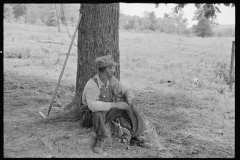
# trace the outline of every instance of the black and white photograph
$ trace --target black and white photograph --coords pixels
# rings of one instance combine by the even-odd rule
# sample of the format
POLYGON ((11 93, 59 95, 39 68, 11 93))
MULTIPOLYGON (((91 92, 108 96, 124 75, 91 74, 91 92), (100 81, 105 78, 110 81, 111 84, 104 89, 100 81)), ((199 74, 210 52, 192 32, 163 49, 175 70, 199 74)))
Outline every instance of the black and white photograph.
POLYGON ((7 0, 3 5, 3 48, 1 52, 3 59, 3 158, 10 158, 235 158, 235 13, 235 3, 198 3, 116 2, 72 3, 68 2, 48 3, 39 3, 31 1, 27 3, 11 3, 7 0))

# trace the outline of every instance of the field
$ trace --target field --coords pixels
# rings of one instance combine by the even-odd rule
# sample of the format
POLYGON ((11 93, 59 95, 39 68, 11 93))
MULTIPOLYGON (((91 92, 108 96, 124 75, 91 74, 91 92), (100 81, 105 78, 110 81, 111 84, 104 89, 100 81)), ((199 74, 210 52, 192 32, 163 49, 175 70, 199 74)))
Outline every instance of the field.
MULTIPOLYGON (((89 148, 93 131, 82 129, 79 124, 75 122, 41 123, 42 116, 37 112, 41 110, 46 114, 68 50, 70 39, 65 27, 61 26, 62 33, 58 33, 57 28, 51 27, 4 22, 4 157, 78 157, 102 157, 132 157, 187 158, 235 158, 235 85, 231 91, 223 78, 227 76, 230 63, 232 42, 235 38, 221 37, 203 38, 174 35, 146 33, 132 33, 120 30, 120 75, 122 84, 134 91, 139 108, 144 115, 150 117, 156 128, 162 149, 157 151, 153 149, 146 149, 138 147, 129 147, 125 144, 119 142, 112 148, 107 148, 107 155, 97 155, 89 148), (39 42, 39 40, 48 40, 61 42, 63 44, 45 43, 39 42)), ((69 104, 74 96, 75 91, 77 64, 77 47, 73 46, 58 92, 58 97, 63 105, 69 104)), ((50 116, 60 111, 53 107, 50 116)), ((74 27, 69 27, 69 32, 72 37, 74 27)))

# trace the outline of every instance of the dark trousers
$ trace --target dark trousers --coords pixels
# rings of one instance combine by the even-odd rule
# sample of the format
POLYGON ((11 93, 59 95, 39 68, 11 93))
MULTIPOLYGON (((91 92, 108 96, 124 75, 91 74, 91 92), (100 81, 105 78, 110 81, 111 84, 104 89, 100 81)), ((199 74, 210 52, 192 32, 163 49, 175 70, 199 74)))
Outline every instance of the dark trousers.
POLYGON ((114 108, 109 110, 110 111, 104 111, 94 112, 92 113, 93 117, 92 118, 93 126, 94 130, 98 137, 99 136, 104 137, 108 136, 108 132, 106 127, 105 124, 117 118, 123 117, 124 118, 128 121, 131 126, 132 137, 134 137, 139 136, 145 129, 146 131, 146 127, 142 117, 138 112, 138 111, 134 109, 131 107, 127 108, 129 109, 123 110, 114 108))

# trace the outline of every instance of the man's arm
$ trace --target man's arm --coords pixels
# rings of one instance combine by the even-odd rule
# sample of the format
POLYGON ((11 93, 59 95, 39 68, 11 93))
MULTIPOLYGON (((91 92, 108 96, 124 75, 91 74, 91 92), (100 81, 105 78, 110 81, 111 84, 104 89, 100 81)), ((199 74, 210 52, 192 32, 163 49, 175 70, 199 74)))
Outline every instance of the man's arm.
POLYGON ((98 101, 98 96, 99 94, 97 88, 94 88, 94 86, 89 86, 88 88, 87 86, 85 90, 86 94, 86 98, 89 109, 93 112, 102 111, 108 111, 112 108, 125 109, 128 107, 128 104, 124 102, 116 102, 118 103, 106 102, 98 101))
POLYGON ((123 86, 122 85, 114 76, 111 80, 111 83, 113 87, 113 92, 117 97, 125 99, 130 106, 134 105, 133 104, 133 99, 135 98, 134 93, 130 90, 126 88, 123 86))

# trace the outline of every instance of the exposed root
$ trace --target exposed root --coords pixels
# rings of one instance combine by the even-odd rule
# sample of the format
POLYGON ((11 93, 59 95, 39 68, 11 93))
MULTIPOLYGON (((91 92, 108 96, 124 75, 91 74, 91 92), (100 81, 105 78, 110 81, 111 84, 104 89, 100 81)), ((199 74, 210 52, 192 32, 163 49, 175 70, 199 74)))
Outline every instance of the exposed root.
POLYGON ((65 110, 55 115, 50 116, 42 120, 43 123, 47 123, 62 122, 76 122, 80 120, 81 120, 82 116, 83 108, 83 106, 78 105, 78 101, 74 100, 63 109, 65 110))

